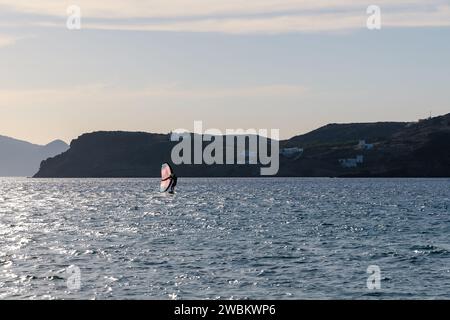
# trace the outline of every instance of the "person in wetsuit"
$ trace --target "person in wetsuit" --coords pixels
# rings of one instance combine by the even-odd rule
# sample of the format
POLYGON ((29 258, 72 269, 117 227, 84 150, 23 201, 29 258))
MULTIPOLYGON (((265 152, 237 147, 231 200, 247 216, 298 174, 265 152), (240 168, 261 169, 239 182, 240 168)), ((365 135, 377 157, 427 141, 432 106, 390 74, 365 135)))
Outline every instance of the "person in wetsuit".
POLYGON ((174 193, 174 190, 177 184, 177 177, 173 172, 170 176, 171 180, 172 178, 172 182, 171 184, 169 193, 174 193))

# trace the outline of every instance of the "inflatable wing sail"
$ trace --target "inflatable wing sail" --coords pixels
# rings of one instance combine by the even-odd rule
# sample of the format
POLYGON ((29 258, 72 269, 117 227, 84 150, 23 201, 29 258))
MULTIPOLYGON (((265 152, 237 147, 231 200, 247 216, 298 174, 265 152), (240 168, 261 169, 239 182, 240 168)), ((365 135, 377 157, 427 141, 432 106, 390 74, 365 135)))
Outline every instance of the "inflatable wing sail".
POLYGON ((164 163, 161 168, 161 175, 160 192, 166 192, 170 187, 172 183, 171 175, 173 172, 173 171, 170 165, 166 163, 164 163))

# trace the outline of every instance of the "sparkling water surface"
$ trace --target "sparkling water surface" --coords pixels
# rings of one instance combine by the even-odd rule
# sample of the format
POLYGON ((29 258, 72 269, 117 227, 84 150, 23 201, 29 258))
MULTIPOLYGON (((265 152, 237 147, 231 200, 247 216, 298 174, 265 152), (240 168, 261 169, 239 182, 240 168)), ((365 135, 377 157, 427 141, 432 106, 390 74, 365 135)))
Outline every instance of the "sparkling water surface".
POLYGON ((282 178, 230 179, 179 179, 176 195, 158 193, 159 179, 44 179, 0 178, 0 298, 13 299, 329 299, 450 299, 450 179, 325 179, 282 178), (381 289, 372 291, 367 288, 367 267, 377 265, 381 271, 381 289))

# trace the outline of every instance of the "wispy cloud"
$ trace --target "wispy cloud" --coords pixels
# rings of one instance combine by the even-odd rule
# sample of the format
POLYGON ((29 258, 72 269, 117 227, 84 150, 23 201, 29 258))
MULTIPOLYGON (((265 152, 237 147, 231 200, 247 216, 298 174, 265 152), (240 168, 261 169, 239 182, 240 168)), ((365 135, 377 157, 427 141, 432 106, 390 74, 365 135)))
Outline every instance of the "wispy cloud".
POLYGON ((301 11, 299 12, 327 10, 348 10, 358 8, 365 8, 372 3, 388 8, 395 7, 422 7, 438 6, 448 4, 447 0, 429 0, 425 2, 421 0, 378 0, 374 3, 363 0, 249 0, 245 1, 239 0, 151 0, 144 1, 140 0, 94 0, 41 0, 37 1, 23 0, 0 0, 0 5, 11 8, 18 12, 25 12, 46 15, 61 16, 66 14, 66 8, 70 5, 77 5, 81 7, 85 16, 92 18, 160 18, 205 16, 274 14, 282 12, 301 11))
MULTIPOLYGON (((364 0, 216 0, 151 0, 147 1, 135 0, 122 1, 118 0, 79 0, 75 3, 80 6, 85 22, 83 28, 116 30, 165 31, 190 32, 216 32, 237 34, 248 33, 270 33, 338 31, 348 29, 364 28, 367 16, 365 10, 371 4, 364 0)), ((384 27, 399 27, 450 26, 450 8, 448 0, 377 0, 375 4, 382 8, 384 27)), ((49 17, 66 17, 66 9, 74 1, 48 0, 33 1, 25 0, 0 0, 0 5, 12 12, 43 17, 40 25, 65 27, 64 23, 57 23, 49 17)))
POLYGON ((189 99, 211 99, 234 98, 266 98, 301 97, 308 91, 306 87, 299 85, 282 84, 262 85, 235 87, 202 87, 184 88, 178 85, 172 85, 154 86, 142 88, 119 88, 115 86, 100 84, 94 84, 60 88, 30 89, 0 90, 0 107, 56 105, 79 104, 87 107, 110 103, 128 105, 127 103, 140 102, 154 98, 159 98, 183 101, 189 99))
POLYGON ((14 45, 19 38, 17 37, 6 35, 4 35, 0 34, 0 48, 9 46, 14 45))

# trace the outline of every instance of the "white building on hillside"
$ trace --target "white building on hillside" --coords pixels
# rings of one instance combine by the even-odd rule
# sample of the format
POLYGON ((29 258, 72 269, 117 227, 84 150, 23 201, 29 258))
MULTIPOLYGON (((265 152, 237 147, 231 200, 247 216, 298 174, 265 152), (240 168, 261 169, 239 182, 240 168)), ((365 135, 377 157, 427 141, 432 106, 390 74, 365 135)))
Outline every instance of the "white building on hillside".
POLYGON ((357 155, 356 158, 340 159, 338 160, 340 164, 343 168, 354 168, 358 166, 358 164, 362 164, 364 162, 364 158, 363 155, 357 155))
POLYGON ((365 140, 360 140, 357 146, 357 149, 364 150, 369 150, 373 149, 374 144, 367 144, 365 140))
POLYGON ((301 156, 303 153, 303 148, 293 147, 291 148, 282 148, 279 153, 283 156, 286 157, 291 158, 301 156))
POLYGON ((357 155, 355 159, 358 164, 362 164, 364 161, 364 156, 362 155, 357 155))
POLYGON ((342 167, 347 168, 352 168, 357 167, 357 164, 356 159, 349 158, 351 159, 339 159, 339 163, 340 163, 342 167))

